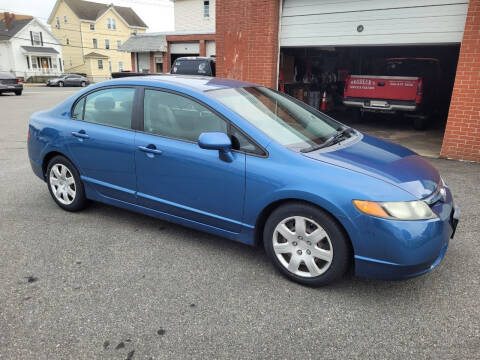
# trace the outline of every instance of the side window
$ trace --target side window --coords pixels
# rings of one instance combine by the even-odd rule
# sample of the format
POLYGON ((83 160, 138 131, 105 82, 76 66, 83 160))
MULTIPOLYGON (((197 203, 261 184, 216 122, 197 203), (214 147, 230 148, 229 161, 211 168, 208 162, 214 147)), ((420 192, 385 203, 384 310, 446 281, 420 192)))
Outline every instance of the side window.
POLYGON ((246 137, 243 133, 239 131, 236 127, 232 126, 230 135, 232 143, 232 149, 237 150, 252 154, 259 155, 265 155, 265 152, 246 137))
POLYGON ((190 74, 194 74, 196 73, 193 68, 193 62, 188 60, 176 60, 174 64, 172 69, 172 73, 185 74, 189 75, 190 74))
POLYGON ((72 112, 72 118, 74 119, 83 120, 83 112, 85 101, 85 97, 82 98, 82 99, 77 102, 72 112))
POLYGON ((72 113, 72 118, 89 122, 125 129, 131 129, 132 112, 135 90, 132 88, 112 88, 97 91, 88 95, 79 101, 77 103, 72 113), (86 108, 82 117, 83 107, 86 108))
POLYGON ((222 132, 227 133, 227 123, 221 118, 207 108, 192 100, 183 96, 162 91, 146 89, 144 103, 144 130, 145 132, 167 137, 196 142, 200 134, 204 132, 222 132))

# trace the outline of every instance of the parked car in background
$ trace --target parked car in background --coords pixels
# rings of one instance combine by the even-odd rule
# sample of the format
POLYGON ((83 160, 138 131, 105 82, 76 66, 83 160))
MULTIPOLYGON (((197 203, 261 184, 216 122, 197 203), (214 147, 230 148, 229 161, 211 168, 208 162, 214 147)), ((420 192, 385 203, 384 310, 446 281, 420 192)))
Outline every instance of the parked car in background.
POLYGON ((57 78, 49 79, 46 83, 47 86, 56 86, 60 87, 67 86, 79 86, 84 87, 90 84, 90 81, 84 76, 77 74, 66 74, 57 78))
POLYGON ((216 76, 215 58, 207 57, 181 57, 176 59, 172 66, 171 70, 171 74, 186 75, 216 76))
POLYGON ((20 79, 19 79, 8 73, 4 73, 0 72, 0 94, 3 93, 12 92, 19 96, 22 94, 23 89, 23 85, 20 79))
POLYGON ((439 61, 433 58, 388 58, 380 74, 374 75, 349 75, 346 80, 343 103, 348 107, 357 109, 357 116, 360 115, 360 110, 364 112, 375 112, 409 114, 413 119, 414 128, 420 130, 425 129, 428 124, 429 117, 433 114, 440 101, 441 73, 439 61))
POLYGON ((458 211, 449 188, 432 165, 425 159, 404 147, 361 133, 286 95, 261 86, 226 79, 172 75, 123 78, 104 82, 81 91, 51 109, 35 113, 30 119, 27 144, 30 161, 34 173, 48 184, 48 189, 56 204, 67 211, 78 211, 85 207, 88 199, 135 211, 251 245, 262 243, 273 263, 284 275, 300 283, 315 286, 323 285, 338 279, 352 266, 357 275, 385 279, 403 279, 423 274, 437 266, 443 258, 458 221, 458 211))

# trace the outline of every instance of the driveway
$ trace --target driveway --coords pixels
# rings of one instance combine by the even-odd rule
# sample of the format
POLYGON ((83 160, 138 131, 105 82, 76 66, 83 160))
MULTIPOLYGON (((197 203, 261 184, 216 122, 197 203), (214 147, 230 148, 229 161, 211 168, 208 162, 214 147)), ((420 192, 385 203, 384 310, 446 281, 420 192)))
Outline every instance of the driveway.
POLYGON ((25 141, 29 116, 32 112, 52 106, 79 89, 26 88, 22 96, 0 95, 0 359, 139 359, 236 358, 327 359, 363 358, 388 359, 416 358, 467 359, 478 358, 480 351, 480 243, 480 164, 431 159, 442 174, 462 209, 462 219, 444 260, 435 270, 424 276, 406 281, 386 282, 350 277, 327 288, 311 289, 288 281, 275 271, 262 249, 249 247, 186 228, 100 204, 93 204, 85 211, 75 214, 62 211, 51 199, 45 184, 33 175, 28 160, 25 141))

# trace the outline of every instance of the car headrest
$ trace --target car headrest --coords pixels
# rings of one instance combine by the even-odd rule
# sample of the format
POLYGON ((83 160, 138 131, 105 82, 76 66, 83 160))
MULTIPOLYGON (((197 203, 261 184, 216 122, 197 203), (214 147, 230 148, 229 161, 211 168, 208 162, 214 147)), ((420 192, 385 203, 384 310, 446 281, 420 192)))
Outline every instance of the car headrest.
POLYGON ((115 105, 115 102, 112 96, 101 96, 95 99, 95 109, 101 111, 110 110, 114 109, 115 105))

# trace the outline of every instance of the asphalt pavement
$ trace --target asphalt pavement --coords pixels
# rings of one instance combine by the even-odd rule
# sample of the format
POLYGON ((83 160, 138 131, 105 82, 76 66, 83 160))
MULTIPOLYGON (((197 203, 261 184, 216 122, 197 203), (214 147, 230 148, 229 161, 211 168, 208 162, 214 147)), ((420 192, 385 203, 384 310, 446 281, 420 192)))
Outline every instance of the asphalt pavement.
POLYGON ((0 95, 0 359, 345 359, 349 358, 376 359, 478 359, 480 355, 480 246, 480 164, 436 159, 431 160, 451 188, 462 211, 461 221, 443 262, 433 271, 423 276, 405 281, 391 282, 348 277, 332 286, 316 289, 301 286, 289 281, 277 273, 261 248, 253 248, 152 218, 96 203, 81 213, 69 213, 60 209, 50 197, 45 183, 32 174, 28 160, 26 142, 28 118, 35 111, 52 106, 79 90, 74 88, 54 89, 42 88, 26 88, 22 96, 0 95))

